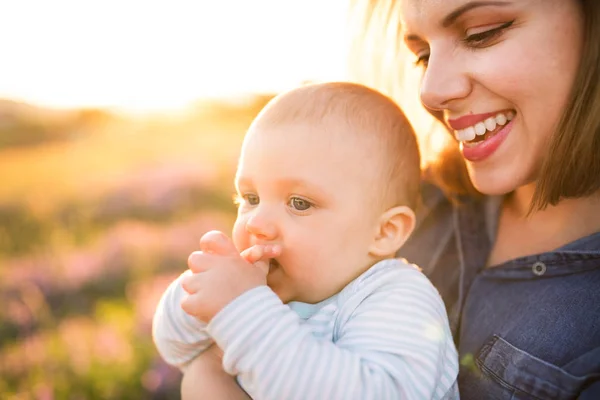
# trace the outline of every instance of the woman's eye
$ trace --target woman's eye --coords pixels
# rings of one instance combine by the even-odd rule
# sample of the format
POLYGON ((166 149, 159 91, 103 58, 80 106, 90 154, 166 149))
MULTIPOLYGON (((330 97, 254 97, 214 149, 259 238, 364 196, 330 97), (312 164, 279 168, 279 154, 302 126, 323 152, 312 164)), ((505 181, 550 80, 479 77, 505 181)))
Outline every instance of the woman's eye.
POLYGON ((292 197, 289 201, 289 206, 294 209, 298 211, 305 211, 309 209, 312 205, 309 201, 296 197, 292 197))
POLYGON ((490 41, 500 35, 504 30, 512 25, 515 21, 510 21, 500 25, 491 29, 486 30, 481 32, 477 32, 469 35, 467 29, 467 36, 462 40, 467 44, 472 47, 483 47, 487 45, 490 41))

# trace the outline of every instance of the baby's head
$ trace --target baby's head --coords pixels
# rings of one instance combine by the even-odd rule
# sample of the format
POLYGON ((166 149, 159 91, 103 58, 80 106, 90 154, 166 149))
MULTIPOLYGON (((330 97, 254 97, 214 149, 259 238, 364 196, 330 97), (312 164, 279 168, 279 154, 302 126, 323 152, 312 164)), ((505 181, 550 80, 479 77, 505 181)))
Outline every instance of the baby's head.
POLYGON ((236 186, 240 203, 233 234, 235 244, 240 251, 256 243, 280 244, 282 255, 272 262, 268 277, 268 284, 284 302, 299 301, 314 303, 332 296, 378 261, 393 256, 412 232, 415 220, 413 211, 418 201, 420 178, 420 161, 416 138, 404 114, 391 99, 365 86, 349 83, 327 83, 304 86, 278 96, 262 110, 250 127, 244 140, 236 177, 236 186))

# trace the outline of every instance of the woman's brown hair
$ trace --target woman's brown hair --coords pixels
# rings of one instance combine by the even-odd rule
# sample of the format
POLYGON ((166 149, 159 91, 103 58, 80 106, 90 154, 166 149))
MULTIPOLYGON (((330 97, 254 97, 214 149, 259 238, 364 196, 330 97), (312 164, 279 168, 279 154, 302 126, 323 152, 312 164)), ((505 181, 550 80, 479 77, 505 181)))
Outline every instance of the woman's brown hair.
MULTIPOLYGON (((414 124, 424 153, 421 158, 427 163, 424 169, 426 178, 432 181, 447 193, 450 198, 458 198, 462 196, 479 196, 468 177, 464 159, 460 154, 457 141, 449 140, 450 135, 440 136, 440 126, 431 120, 429 129, 426 125, 419 126, 414 117, 414 104, 418 103, 416 86, 412 88, 415 95, 411 98, 407 86, 414 85, 415 79, 407 79, 407 61, 400 34, 400 14, 397 0, 352 0, 350 11, 351 27, 358 32, 353 38, 350 55, 350 70, 356 80, 375 87, 397 100, 406 111, 414 124)), ((540 172, 531 206, 532 211, 556 204, 562 199, 590 196, 600 190, 600 0, 571 0, 580 2, 584 20, 584 40, 581 60, 570 98, 551 141, 540 172)))

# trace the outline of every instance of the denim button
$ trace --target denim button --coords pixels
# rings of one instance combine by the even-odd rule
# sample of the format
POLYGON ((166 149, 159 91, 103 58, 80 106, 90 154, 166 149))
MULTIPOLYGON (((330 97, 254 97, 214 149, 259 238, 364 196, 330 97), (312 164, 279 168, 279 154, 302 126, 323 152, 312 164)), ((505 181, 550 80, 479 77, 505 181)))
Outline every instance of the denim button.
POLYGON ((546 266, 543 262, 537 261, 539 262, 534 263, 532 267, 532 270, 535 275, 540 276, 544 275, 544 274, 546 271, 546 266))

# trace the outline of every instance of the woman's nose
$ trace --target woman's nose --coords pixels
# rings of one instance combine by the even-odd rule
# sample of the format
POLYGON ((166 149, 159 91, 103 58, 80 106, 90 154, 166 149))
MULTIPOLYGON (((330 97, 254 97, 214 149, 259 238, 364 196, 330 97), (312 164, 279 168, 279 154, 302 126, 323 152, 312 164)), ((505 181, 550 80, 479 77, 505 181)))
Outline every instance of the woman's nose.
POLYGON ((275 216, 264 208, 259 206, 254 210, 252 215, 248 219, 246 223, 246 228, 247 232, 259 239, 266 241, 273 240, 277 237, 278 233, 277 225, 275 221, 275 216))
POLYGON ((433 110, 443 110, 448 108, 453 101, 466 98, 470 93, 472 84, 467 70, 463 68, 464 62, 450 53, 446 54, 436 54, 432 52, 429 58, 428 64, 421 82, 420 95, 421 101, 426 108, 433 110))

